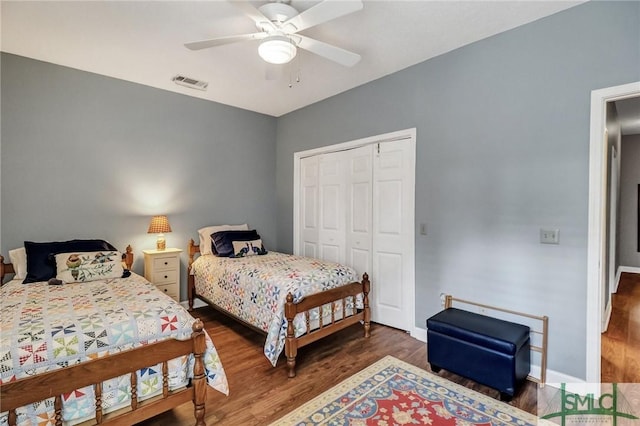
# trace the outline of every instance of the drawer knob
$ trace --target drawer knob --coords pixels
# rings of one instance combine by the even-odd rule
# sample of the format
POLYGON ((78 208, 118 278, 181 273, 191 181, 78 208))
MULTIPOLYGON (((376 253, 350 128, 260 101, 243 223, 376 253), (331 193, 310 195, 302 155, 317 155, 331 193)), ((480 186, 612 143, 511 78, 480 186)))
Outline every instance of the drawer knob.
POLYGON ((165 289, 164 288, 164 292, 167 292, 169 290, 165 289))
POLYGON ((166 275, 163 277, 166 279, 169 277, 166 275))
POLYGON ((166 261, 163 263, 166 265, 168 265, 168 262, 166 261))

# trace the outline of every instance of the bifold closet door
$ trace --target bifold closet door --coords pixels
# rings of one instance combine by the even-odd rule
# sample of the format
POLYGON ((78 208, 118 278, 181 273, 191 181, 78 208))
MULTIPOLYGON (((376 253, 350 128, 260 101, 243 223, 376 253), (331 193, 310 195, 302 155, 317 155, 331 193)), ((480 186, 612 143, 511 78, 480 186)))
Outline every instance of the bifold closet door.
POLYGON ((410 297, 414 276, 413 248, 414 244, 414 187, 413 183, 415 166, 412 160, 410 140, 399 140, 377 144, 373 157, 373 194, 372 213, 373 217, 372 236, 372 288, 371 297, 372 321, 409 331, 413 320, 411 316, 411 304, 415 302, 410 297))
POLYGON ((334 262, 345 263, 346 253, 346 197, 347 182, 345 177, 347 164, 347 157, 341 152, 335 152, 301 159, 301 177, 300 232, 302 255, 334 262))
POLYGON ((299 246, 302 255, 346 264, 354 268, 360 276, 366 271, 371 278, 372 288, 370 301, 373 321, 405 330, 412 329, 411 309, 414 278, 414 157, 415 148, 409 139, 371 144, 357 148, 312 156, 300 159, 299 228, 299 246))

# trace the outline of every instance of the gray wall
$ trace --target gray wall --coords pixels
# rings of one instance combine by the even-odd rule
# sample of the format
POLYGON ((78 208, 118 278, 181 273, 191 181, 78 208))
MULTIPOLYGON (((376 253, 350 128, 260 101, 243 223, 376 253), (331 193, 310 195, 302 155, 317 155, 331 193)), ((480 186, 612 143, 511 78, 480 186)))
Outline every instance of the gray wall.
POLYGON ((294 152, 411 127, 417 127, 416 223, 427 223, 429 235, 416 237, 416 326, 425 327, 425 319, 440 309, 438 295, 442 292, 550 317, 549 368, 580 378, 585 378, 586 259, 587 255, 588 178, 590 90, 640 80, 640 2, 595 2, 582 5, 446 54, 279 118, 277 154, 278 240, 282 250, 292 250, 293 168, 294 152), (540 245, 539 227, 559 227, 560 245, 540 245))
MULTIPOLYGON (((152 214, 168 214, 173 232, 166 235, 167 245, 185 249, 189 238, 197 238, 197 228, 214 224, 247 222, 260 231, 267 247, 276 245, 275 160, 276 118, 202 100, 8 54, 2 54, 2 151, 1 168, 2 190, 1 252, 21 246, 24 240, 48 241, 76 237, 107 238, 120 249, 131 243, 138 258, 133 270, 142 273, 142 250, 155 247, 155 235, 145 234, 152 214)), ((182 296, 186 295, 186 253, 182 254, 182 296)))
POLYGON ((619 258, 621 266, 640 268, 640 253, 638 250, 638 213, 638 185, 640 185, 640 135, 630 135, 622 137, 621 177, 620 181, 621 191, 620 197, 619 250, 619 258))

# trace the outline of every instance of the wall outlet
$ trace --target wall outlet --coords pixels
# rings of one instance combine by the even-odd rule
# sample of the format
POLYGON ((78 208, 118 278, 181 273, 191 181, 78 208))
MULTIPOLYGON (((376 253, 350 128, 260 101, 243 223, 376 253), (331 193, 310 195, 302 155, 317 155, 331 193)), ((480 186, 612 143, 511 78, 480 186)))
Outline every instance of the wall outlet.
POLYGON ((540 243, 545 244, 559 244, 559 229, 540 229, 540 243))

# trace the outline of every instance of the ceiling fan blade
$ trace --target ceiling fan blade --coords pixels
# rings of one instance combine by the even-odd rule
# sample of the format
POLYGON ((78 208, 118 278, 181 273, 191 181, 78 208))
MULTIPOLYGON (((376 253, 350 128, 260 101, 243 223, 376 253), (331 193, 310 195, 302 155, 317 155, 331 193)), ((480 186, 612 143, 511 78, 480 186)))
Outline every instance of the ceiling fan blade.
POLYGON ((247 0, 229 0, 233 5, 241 10, 250 18, 255 22, 257 26, 265 31, 272 31, 277 29, 275 25, 258 9, 254 6, 247 0))
POLYGON ((230 36, 221 37, 217 38, 198 41, 185 43, 184 46, 191 50, 199 50, 222 45, 251 40, 261 39, 265 37, 267 33, 253 33, 251 34, 246 34, 230 36))
POLYGON ((351 67, 360 61, 361 57, 360 55, 346 50, 320 41, 298 34, 293 36, 297 43, 297 46, 306 50, 347 67, 351 67))
POLYGON ((325 0, 320 3, 302 12, 296 16, 283 23, 282 28, 289 33, 295 33, 331 20, 357 11, 363 9, 363 4, 361 0, 325 0))

